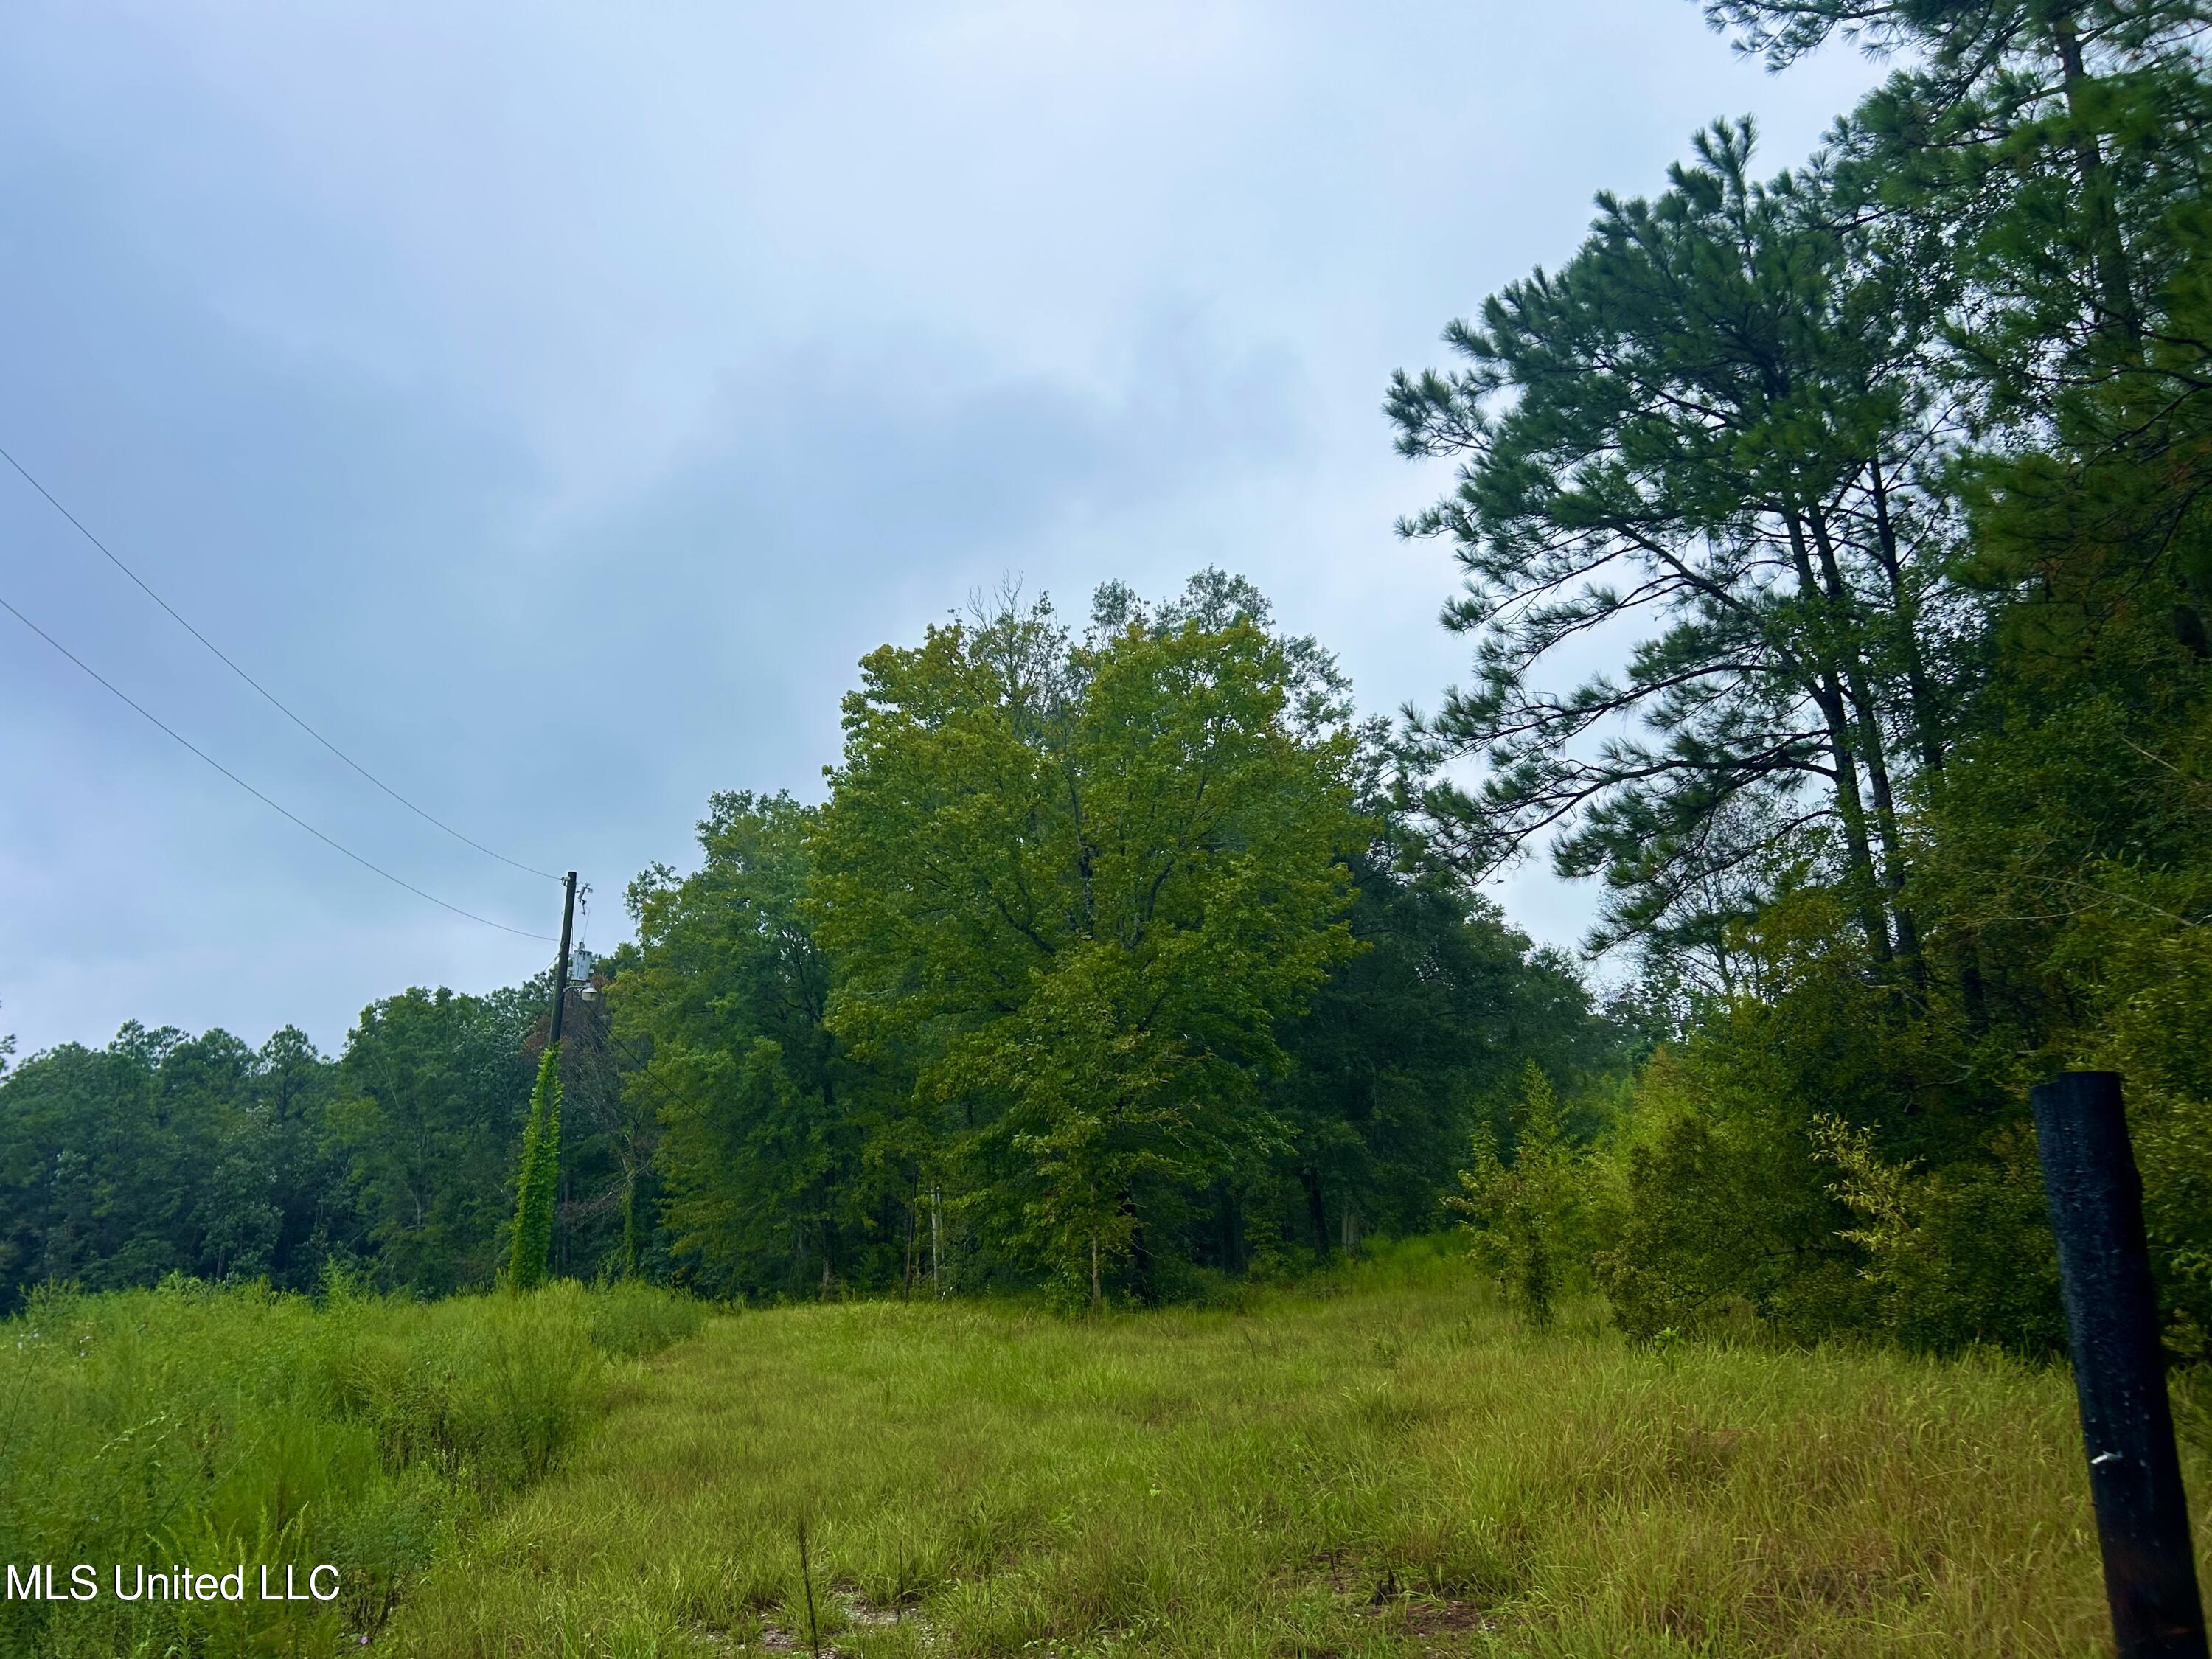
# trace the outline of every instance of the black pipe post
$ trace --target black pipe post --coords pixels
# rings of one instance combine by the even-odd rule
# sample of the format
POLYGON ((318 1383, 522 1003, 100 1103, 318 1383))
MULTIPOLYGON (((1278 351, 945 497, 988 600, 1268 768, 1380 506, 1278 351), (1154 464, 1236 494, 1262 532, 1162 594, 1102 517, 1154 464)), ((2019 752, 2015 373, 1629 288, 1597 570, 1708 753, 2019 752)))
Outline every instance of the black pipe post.
POLYGON ((2126 1128, 2118 1073, 2071 1071, 2032 1089, 2032 1097, 2049 1212, 2057 1249, 2062 1290, 2106 1590, 2119 1659, 2207 1659, 2207 1644, 2167 1389, 2142 1213, 2141 1182, 2126 1128))

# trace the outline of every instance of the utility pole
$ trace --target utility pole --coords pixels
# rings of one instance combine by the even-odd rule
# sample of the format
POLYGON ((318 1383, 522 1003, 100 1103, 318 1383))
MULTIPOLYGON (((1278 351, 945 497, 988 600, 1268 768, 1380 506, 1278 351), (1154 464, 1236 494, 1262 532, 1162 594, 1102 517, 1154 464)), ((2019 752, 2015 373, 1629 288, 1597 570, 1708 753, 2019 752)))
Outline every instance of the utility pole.
POLYGON ((552 1005, 549 1044, 556 1050, 561 1039, 571 948, 571 940, 577 885, 577 872, 571 871, 566 874, 563 918, 561 931, 559 957, 556 965, 554 997, 552 1005))

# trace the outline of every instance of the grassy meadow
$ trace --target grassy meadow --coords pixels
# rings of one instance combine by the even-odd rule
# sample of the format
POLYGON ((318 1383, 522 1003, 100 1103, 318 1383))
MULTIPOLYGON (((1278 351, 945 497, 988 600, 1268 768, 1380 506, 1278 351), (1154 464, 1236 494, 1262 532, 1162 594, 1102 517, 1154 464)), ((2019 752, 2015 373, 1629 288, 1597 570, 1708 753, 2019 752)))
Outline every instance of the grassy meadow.
MULTIPOLYGON (((9 1560, 340 1561, 347 1594, 288 1623, 283 1607, 1 1605, 0 1651, 57 1655, 386 1652, 414 1656, 713 1656, 811 1650, 845 1655, 2045 1655, 2106 1650, 2100 1577, 2067 1376, 1996 1357, 1935 1362, 1887 1352, 1625 1344, 1583 1310, 1539 1334, 1498 1311, 1455 1255, 1412 1244, 1318 1284, 1258 1294, 1237 1307, 1069 1319, 1016 1304, 860 1302, 714 1315, 648 1291, 552 1291, 425 1304, 187 1289, 45 1302, 0 1330, 0 1534, 9 1560)), ((2212 1490, 2201 1435, 2185 1450, 2194 1492, 2212 1490)))
MULTIPOLYGON (((479 1527, 399 1608, 380 1643, 405 1655, 722 1655, 810 1648, 849 1655, 1873 1655, 2096 1654, 2108 1640, 2068 1378, 1994 1357, 1941 1363, 1893 1354, 1696 1346, 1634 1351, 1588 1318, 1531 1334, 1492 1308, 1458 1261, 1416 1246, 1324 1287, 1272 1293, 1240 1310, 1121 1316, 1087 1323, 1003 1306, 875 1304, 792 1308, 714 1320, 699 1340, 665 1352, 563 1468, 479 1527)), ((2207 1491, 2205 1457, 2191 1449, 2194 1490, 2207 1491)))

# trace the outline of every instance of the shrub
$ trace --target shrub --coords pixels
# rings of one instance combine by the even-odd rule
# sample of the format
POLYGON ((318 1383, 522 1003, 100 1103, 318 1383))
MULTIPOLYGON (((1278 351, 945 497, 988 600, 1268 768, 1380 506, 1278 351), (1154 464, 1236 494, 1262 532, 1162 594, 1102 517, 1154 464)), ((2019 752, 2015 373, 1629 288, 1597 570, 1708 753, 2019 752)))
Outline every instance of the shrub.
POLYGON ((706 1310, 699 1301, 635 1281, 621 1281, 593 1291, 586 1303, 589 1339, 602 1352, 618 1358, 642 1358, 696 1334, 703 1323, 706 1310))
POLYGON ((1471 1255, 1496 1280, 1509 1305, 1540 1328, 1549 1324, 1555 1302, 1579 1264, 1587 1160, 1566 1139, 1565 1116, 1549 1079, 1532 1060, 1527 1068, 1514 1117, 1515 1138, 1510 1164, 1504 1161, 1493 1131, 1486 1122, 1475 1132, 1472 1166, 1459 1175, 1462 1193, 1446 1200, 1446 1206, 1462 1217, 1472 1236, 1471 1255))

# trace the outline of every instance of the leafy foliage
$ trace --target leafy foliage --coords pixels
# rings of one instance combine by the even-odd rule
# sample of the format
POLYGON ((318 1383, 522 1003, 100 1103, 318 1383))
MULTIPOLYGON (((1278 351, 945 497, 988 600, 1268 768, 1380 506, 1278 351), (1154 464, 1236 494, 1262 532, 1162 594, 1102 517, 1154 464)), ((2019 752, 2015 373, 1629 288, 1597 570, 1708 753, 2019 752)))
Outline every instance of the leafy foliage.
POLYGON ((1295 658, 1249 617, 1130 614, 1073 642, 1045 606, 1009 607, 974 624, 932 629, 921 647, 874 653, 846 708, 847 751, 815 839, 821 933, 842 969, 829 1018, 863 1054, 908 1054, 973 1212, 1026 1260, 1049 1264, 1100 1301, 1107 1270, 1127 1261, 1148 1294, 1146 1219, 1162 1190, 1202 1188, 1265 1155, 1283 1133, 1256 1091, 1286 1063, 1274 1031, 1348 952, 1349 883, 1339 856, 1360 839, 1352 795, 1352 738, 1339 723, 1308 724, 1295 658))
POLYGON ((1459 1175, 1461 1194, 1446 1200, 1448 1208, 1462 1215, 1473 1235, 1473 1257, 1496 1278, 1507 1303, 1539 1328, 1547 1326, 1574 1263, 1587 1183, 1576 1150, 1567 1139, 1565 1116, 1554 1090, 1540 1067, 1528 1064, 1514 1116, 1510 1164, 1504 1160, 1494 1129, 1486 1123, 1474 1133, 1472 1164, 1459 1175))
POLYGON ((554 1212, 561 1158, 561 1083, 558 1048, 548 1046, 542 1057, 532 1093, 522 1145, 507 1282, 517 1291, 535 1289, 546 1280, 552 1243, 554 1212))
POLYGON ((173 1272, 312 1289, 331 1267, 426 1295, 565 1276, 666 1278, 715 1296, 765 1298, 1049 1285, 1073 1301, 1208 1296, 1227 1277, 1291 1273, 1378 1231, 1430 1230, 1474 1125, 1501 1117, 1525 1060, 1584 1099, 1619 1063, 1620 1041, 1565 959, 1536 951, 1458 875, 1430 860, 1391 794, 1388 728, 1354 726, 1348 684, 1316 641, 1283 635, 1250 584, 1211 569, 1157 605, 1109 584, 1080 638, 1018 601, 868 658, 826 805, 738 790, 711 798, 692 873, 654 866, 629 889, 637 935, 569 992, 558 1067, 544 1048, 545 980, 481 997, 414 989, 370 1006, 335 1061, 286 1031, 256 1054, 229 1036, 126 1030, 108 1051, 37 1054, 0 1080, 0 1297, 58 1279, 101 1287, 149 1283, 173 1272))

